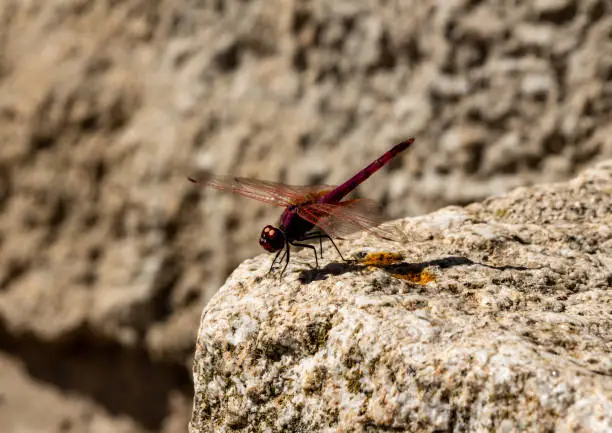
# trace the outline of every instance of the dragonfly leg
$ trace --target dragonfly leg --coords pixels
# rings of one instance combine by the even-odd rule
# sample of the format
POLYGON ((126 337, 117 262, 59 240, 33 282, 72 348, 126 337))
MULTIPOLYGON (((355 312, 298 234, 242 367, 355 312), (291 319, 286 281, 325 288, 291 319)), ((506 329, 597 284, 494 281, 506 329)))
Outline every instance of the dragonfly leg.
MULTIPOLYGON (((319 239, 320 241, 321 249, 322 247, 322 240, 323 238, 327 238, 332 244, 338 253, 342 260, 346 262, 346 260, 342 255, 339 249, 333 240, 329 235, 325 234, 321 234, 317 233, 318 234, 311 235, 304 238, 303 240, 319 239)), ((321 253, 321 258, 322 256, 322 251, 321 253)))
POLYGON ((326 237, 328 237, 327 236, 320 233, 315 233, 306 236, 301 239, 302 240, 308 240, 319 239, 320 247, 320 257, 323 258, 322 239, 326 237))
POLYGON ((308 248, 312 249, 315 257, 316 268, 318 268, 319 267, 318 262, 316 247, 308 244, 305 244, 292 242, 291 244, 295 246, 305 247, 308 248))
MULTIPOLYGON (((274 266, 279 258, 280 255, 283 251, 286 255, 286 252, 284 248, 283 249, 278 251, 274 258, 269 270, 268 273, 272 272, 274 266)), ((283 260, 284 258, 284 253, 282 257, 281 255, 279 262, 283 260)))
POLYGON ((284 249, 286 254, 283 255, 283 257, 286 257, 286 261, 285 265, 282 270, 280 274, 279 278, 283 278, 282 277, 285 271, 288 266, 290 258, 290 247, 289 242, 286 242, 286 245, 284 249))
POLYGON ((330 241, 338 253, 342 260, 346 262, 346 260, 342 255, 339 249, 333 240, 329 235, 325 235, 330 241))

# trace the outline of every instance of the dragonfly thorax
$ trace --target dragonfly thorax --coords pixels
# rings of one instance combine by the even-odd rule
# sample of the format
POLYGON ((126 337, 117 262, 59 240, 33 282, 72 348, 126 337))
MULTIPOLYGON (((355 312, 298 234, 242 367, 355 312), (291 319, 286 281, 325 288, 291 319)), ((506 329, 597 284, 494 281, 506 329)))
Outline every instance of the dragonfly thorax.
POLYGON ((268 225, 263 228, 259 241, 259 244, 266 250, 270 252, 275 252, 281 250, 285 245, 286 240, 283 232, 278 228, 271 225, 268 225))

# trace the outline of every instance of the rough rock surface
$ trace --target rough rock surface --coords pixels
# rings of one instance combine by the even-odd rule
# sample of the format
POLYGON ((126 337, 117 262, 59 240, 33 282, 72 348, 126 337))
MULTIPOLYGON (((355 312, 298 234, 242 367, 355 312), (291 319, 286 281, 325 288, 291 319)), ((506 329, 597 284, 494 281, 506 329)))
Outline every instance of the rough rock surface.
POLYGON ((197 324, 203 305, 238 263, 260 251, 256 241, 261 227, 277 218, 279 211, 215 192, 197 193, 184 177, 190 174, 231 173, 296 183, 340 182, 400 139, 415 135, 419 144, 369 181, 360 193, 382 201, 390 214, 397 217, 428 212, 446 204, 463 204, 534 182, 566 179, 592 162, 612 157, 612 45, 612 3, 608 0, 540 0, 531 2, 405 0, 380 2, 360 0, 1 0, 0 5, 0 362, 20 378, 0 373, 0 432, 36 431, 44 418, 44 432, 85 431, 184 431, 191 405, 189 370, 197 324), (30 396, 45 395, 45 417, 31 416, 30 396))
POLYGON ((199 332, 194 366, 195 396, 191 433, 225 432, 239 429, 244 432, 502 431, 568 431, 612 432, 612 160, 591 169, 570 182, 518 189, 507 195, 464 207, 449 207, 425 216, 400 221, 410 241, 400 246, 364 235, 341 243, 340 247, 357 259, 351 264, 337 263, 335 256, 320 272, 308 268, 309 251, 303 251, 282 280, 264 275, 270 258, 263 255, 243 263, 205 307, 199 332))

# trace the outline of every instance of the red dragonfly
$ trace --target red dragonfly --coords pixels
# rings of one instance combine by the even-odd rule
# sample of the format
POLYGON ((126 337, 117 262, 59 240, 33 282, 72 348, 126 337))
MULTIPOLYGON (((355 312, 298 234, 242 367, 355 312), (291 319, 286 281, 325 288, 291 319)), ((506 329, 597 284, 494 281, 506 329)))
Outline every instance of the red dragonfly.
POLYGON ((329 239, 343 261, 344 259, 331 236, 339 238, 356 231, 364 230, 384 239, 398 240, 397 232, 392 229, 386 229, 378 226, 385 220, 378 203, 369 199, 358 199, 342 200, 345 196, 414 142, 414 137, 399 143, 341 185, 337 186, 322 185, 296 186, 261 180, 230 176, 214 176, 204 181, 188 178, 193 183, 222 190, 228 190, 246 197, 285 208, 280 218, 280 223, 278 227, 267 225, 262 230, 259 243, 265 250, 276 253, 269 272, 273 270, 275 264, 285 259, 285 265, 280 274, 282 276, 288 266, 290 257, 290 245, 309 248, 314 251, 316 267, 318 268, 317 250, 313 245, 301 243, 308 240, 319 239, 321 258, 322 256, 322 239, 329 239))

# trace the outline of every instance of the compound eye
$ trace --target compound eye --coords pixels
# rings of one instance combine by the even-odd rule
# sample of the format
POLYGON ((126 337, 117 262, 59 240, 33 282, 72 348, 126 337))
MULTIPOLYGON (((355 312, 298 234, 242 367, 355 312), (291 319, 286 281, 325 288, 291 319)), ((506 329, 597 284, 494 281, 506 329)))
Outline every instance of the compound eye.
POLYGON ((262 230, 259 242, 262 247, 267 250, 271 252, 276 252, 284 247, 285 239, 283 232, 274 226, 268 225, 262 230))

